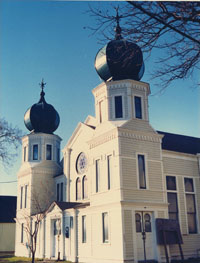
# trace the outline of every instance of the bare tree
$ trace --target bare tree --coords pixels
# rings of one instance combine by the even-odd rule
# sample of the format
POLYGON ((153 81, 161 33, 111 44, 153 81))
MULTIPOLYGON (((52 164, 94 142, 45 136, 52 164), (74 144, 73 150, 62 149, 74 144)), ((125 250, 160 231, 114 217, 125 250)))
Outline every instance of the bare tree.
MULTIPOLYGON (((120 18, 120 25, 122 29, 122 34, 123 38, 130 40, 138 44, 141 48, 143 52, 148 52, 149 56, 152 50, 158 50, 163 52, 159 52, 158 65, 155 65, 155 69, 152 76, 161 80, 162 89, 163 88, 167 87, 173 80, 191 78, 197 69, 199 71, 200 53, 200 2, 184 1, 178 2, 174 1, 170 2, 145 1, 141 2, 137 1, 128 1, 126 2, 118 2, 120 18)), ((90 7, 89 13, 96 18, 96 24, 94 27, 90 27, 94 33, 101 32, 101 36, 109 36, 111 31, 107 28, 116 20, 116 16, 112 9, 109 11, 100 7, 90 7)))
POLYGON ((21 143, 22 132, 19 128, 15 127, 13 128, 11 124, 9 124, 6 120, 2 119, 0 119, 0 159, 1 163, 5 166, 9 166, 13 163, 13 159, 17 154, 16 150, 21 143))
POLYGON ((38 233, 39 227, 42 221, 45 217, 46 213, 45 212, 41 212, 35 215, 25 217, 24 231, 25 231, 27 238, 27 240, 26 245, 28 249, 30 249, 32 261, 32 263, 36 262, 35 261, 35 256, 37 245, 38 233))
POLYGON ((50 205, 55 199, 55 195, 52 189, 48 189, 45 185, 45 183, 40 182, 41 185, 43 185, 43 193, 39 192, 38 188, 33 188, 32 186, 32 191, 30 200, 31 200, 29 209, 20 211, 19 218, 17 215, 16 221, 20 224, 24 223, 23 224, 23 231, 25 232, 26 236, 27 242, 23 244, 30 250, 32 262, 33 263, 35 262, 35 256, 37 248, 38 242, 38 235, 40 226, 42 222, 46 216, 48 212, 48 209, 50 205))

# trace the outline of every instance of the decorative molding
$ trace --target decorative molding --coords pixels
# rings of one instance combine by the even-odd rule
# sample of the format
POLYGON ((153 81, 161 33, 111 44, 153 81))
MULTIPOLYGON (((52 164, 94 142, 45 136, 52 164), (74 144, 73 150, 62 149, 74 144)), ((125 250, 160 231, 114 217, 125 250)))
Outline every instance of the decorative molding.
POLYGON ((111 131, 98 137, 87 142, 89 144, 89 148, 91 149, 97 147, 99 145, 103 144, 116 138, 117 138, 117 133, 118 135, 117 129, 115 129, 111 131))
POLYGON ((89 144, 89 148, 91 149, 97 147, 97 146, 105 143, 114 139, 118 137, 129 138, 135 139, 136 140, 154 142, 161 143, 162 135, 156 134, 151 134, 147 132, 135 131, 130 131, 125 129, 117 128, 113 130, 100 136, 93 139, 87 142, 89 144))
POLYGON ((92 90, 93 94, 96 97, 100 95, 96 93, 102 88, 102 87, 110 89, 125 88, 129 88, 133 89, 133 88, 138 90, 148 92, 149 95, 150 93, 150 89, 149 84, 144 82, 127 79, 129 80, 124 80, 112 81, 104 83, 104 82, 102 83, 92 90))
POLYGON ((155 202, 149 201, 141 201, 137 200, 139 201, 129 200, 122 200, 121 203, 124 206, 134 206, 134 209, 137 209, 137 206, 143 206, 146 211, 150 210, 154 207, 166 208, 167 210, 168 206, 168 203, 162 202, 157 202, 153 201, 155 202))
POLYGON ((161 143, 161 141, 162 137, 158 134, 149 134, 148 132, 144 133, 146 132, 136 131, 131 131, 124 129, 119 128, 119 137, 132 138, 136 140, 145 141, 156 142, 161 143))
POLYGON ((177 152, 173 151, 165 150, 162 149, 162 155, 164 159, 164 157, 167 158, 175 158, 184 160, 188 160, 195 161, 195 163, 198 159, 198 156, 194 154, 192 154, 177 152))

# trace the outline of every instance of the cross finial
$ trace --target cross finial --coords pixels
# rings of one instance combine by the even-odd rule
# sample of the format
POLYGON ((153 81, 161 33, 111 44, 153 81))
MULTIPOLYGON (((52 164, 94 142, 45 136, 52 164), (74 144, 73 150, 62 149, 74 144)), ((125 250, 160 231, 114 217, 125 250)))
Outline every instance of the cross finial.
POLYGON ((116 14, 115 19, 117 23, 117 25, 115 29, 116 34, 115 35, 115 39, 118 40, 122 39, 121 32, 121 28, 119 24, 119 21, 121 17, 120 17, 118 12, 119 8, 120 7, 116 7, 116 14))
POLYGON ((44 84, 44 79, 42 77, 42 82, 39 84, 42 90, 42 93, 46 84, 45 82, 44 84))

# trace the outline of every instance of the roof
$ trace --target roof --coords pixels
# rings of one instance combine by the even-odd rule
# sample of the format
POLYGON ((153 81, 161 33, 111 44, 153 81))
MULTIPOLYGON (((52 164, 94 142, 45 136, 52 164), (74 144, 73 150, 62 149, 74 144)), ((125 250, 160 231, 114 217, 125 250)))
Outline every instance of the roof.
POLYGON ((0 217, 0 223, 15 223, 14 219, 16 216, 16 211, 17 197, 15 196, 0 196, 0 212, 1 210, 0 217))
POLYGON ((87 203, 71 202, 61 202, 55 201, 55 202, 62 211, 67 209, 74 208, 79 208, 83 207, 88 206, 91 204, 87 202, 87 203))
POLYGON ((162 149, 165 150, 173 151, 183 153, 191 154, 195 154, 200 153, 200 138, 182 135, 174 134, 161 131, 156 131, 160 134, 163 134, 164 136, 162 140, 162 149))

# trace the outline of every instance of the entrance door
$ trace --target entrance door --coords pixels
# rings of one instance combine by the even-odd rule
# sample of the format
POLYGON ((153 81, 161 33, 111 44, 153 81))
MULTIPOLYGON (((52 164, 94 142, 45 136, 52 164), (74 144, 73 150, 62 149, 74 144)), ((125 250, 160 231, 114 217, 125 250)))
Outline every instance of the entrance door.
POLYGON ((52 250, 51 257, 60 259, 60 243, 61 227, 61 220, 59 219, 57 219, 52 221, 52 250))
POLYGON ((138 261, 151 260, 155 259, 155 243, 152 228, 152 218, 153 212, 139 211, 135 213, 136 236, 137 242, 137 257, 138 261))

